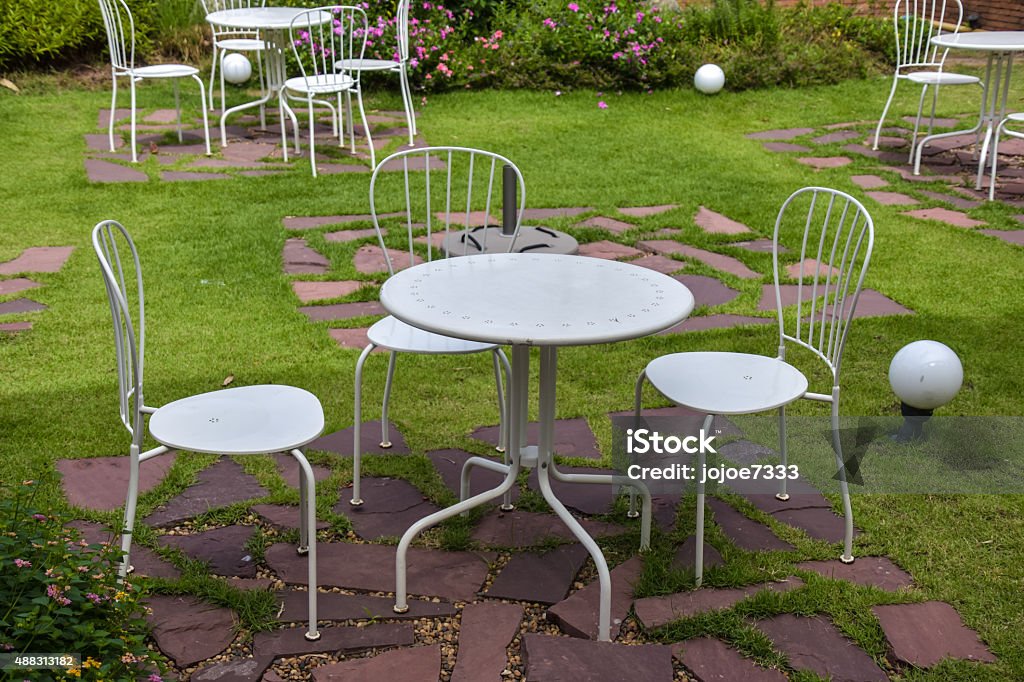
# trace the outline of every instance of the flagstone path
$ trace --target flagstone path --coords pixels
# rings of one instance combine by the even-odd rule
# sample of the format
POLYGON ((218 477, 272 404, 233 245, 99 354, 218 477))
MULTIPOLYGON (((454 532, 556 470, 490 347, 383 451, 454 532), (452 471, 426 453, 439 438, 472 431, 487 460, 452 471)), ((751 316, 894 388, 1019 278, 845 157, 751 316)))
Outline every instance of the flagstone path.
POLYGON ((31 329, 37 312, 45 311, 47 306, 32 299, 20 295, 24 292, 41 288, 44 284, 19 275, 41 273, 58 273, 74 251, 74 247, 35 246, 24 249, 17 257, 0 263, 0 335, 24 332, 31 329), (18 319, 11 321, 11 317, 28 319, 18 319))

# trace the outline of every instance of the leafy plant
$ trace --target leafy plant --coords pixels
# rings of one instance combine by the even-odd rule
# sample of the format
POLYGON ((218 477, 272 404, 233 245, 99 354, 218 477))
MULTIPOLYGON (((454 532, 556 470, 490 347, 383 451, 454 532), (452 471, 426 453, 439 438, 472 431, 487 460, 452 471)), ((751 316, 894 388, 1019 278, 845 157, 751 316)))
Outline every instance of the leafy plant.
POLYGON ((141 613, 141 590, 127 581, 119 582, 117 570, 121 555, 119 547, 86 543, 75 528, 66 525, 50 512, 43 513, 33 507, 39 484, 26 480, 21 485, 0 488, 0 653, 52 652, 81 654, 81 667, 55 671, 57 679, 109 680, 122 679, 145 679, 156 682, 161 679, 158 670, 165 667, 161 658, 145 646, 144 637, 147 627, 141 613))

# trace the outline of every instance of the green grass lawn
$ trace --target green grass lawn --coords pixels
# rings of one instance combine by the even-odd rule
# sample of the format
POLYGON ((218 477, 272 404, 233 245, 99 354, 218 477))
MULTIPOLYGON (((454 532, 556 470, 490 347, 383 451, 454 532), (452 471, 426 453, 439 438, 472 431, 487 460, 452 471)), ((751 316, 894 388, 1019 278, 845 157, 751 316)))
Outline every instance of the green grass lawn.
MULTIPOLYGON (((76 251, 60 273, 31 276, 46 285, 27 294, 50 309, 1 321, 32 320, 33 330, 0 339, 0 482, 40 477, 58 458, 126 454, 129 440, 118 419, 109 312, 89 237, 93 224, 112 217, 126 224, 140 248, 148 292, 147 403, 157 404, 219 387, 229 374, 237 385, 276 382, 304 387, 324 404, 328 432, 351 426, 355 351, 337 348, 323 325, 307 322, 282 271, 283 216, 368 213, 368 174, 343 174, 312 179, 304 160, 288 175, 204 183, 89 184, 83 168, 84 133, 96 133, 97 112, 109 103, 109 90, 59 85, 56 79, 34 78, 19 96, 0 89, 0 207, 0 262, 33 245, 75 245, 76 251)), ((595 93, 465 92, 429 96, 418 122, 428 143, 482 147, 510 157, 524 173, 528 207, 591 206, 606 212, 619 207, 675 203, 680 208, 640 223, 653 229, 678 225, 695 246, 714 243, 691 223, 702 204, 769 236, 779 204, 794 190, 804 185, 829 185, 863 197, 849 176, 878 170, 866 157, 840 169, 815 171, 782 154, 771 154, 743 134, 759 130, 857 121, 872 131, 889 83, 879 78, 827 87, 701 96, 690 90, 603 96, 610 108, 600 111, 595 93)), ((917 312, 912 316, 856 321, 844 360, 842 413, 849 415, 897 415, 899 406, 887 383, 888 364, 895 351, 912 340, 932 338, 950 345, 964 361, 965 386, 943 415, 1020 415, 1024 383, 1024 250, 971 231, 901 216, 901 209, 864 201, 875 220, 876 242, 867 284, 917 312)), ((857 554, 886 553, 913 575, 923 597, 952 603, 1001 660, 990 667, 957 662, 905 676, 917 680, 1024 680, 1024 496, 856 496, 857 554)), ((482 452, 468 434, 475 426, 496 422, 489 357, 402 357, 390 411, 417 456, 400 460, 367 458, 366 470, 406 476, 440 502, 451 499, 421 454, 449 446, 482 452)), ((635 376, 653 356, 669 352, 710 349, 773 353, 778 339, 773 326, 650 338, 608 346, 565 349, 560 355, 558 417, 587 417, 606 454, 612 438, 606 412, 631 408, 635 376)), ((849 594, 825 580, 813 580, 806 591, 753 602, 718 617, 685 621, 663 637, 722 632, 752 655, 773 662, 742 617, 785 610, 829 613, 872 654, 884 654, 878 623, 860 606, 883 602, 886 596, 865 589, 849 594)), ((765 573, 787 574, 791 559, 739 556, 734 571, 717 576, 721 584, 751 582, 765 573)), ((142 498, 139 516, 174 493, 207 458, 181 458, 169 482, 142 498)), ((366 365, 364 419, 379 417, 385 362, 374 358, 366 365)), ((333 260, 331 278, 355 277, 349 258, 354 244, 326 244, 314 231, 303 235, 333 260)), ((976 110, 976 89, 944 89, 940 114, 963 114, 976 110)), ((968 212, 996 228, 1018 228, 1013 207, 992 203, 968 212)), ((751 313, 761 284, 725 278, 743 293, 722 311, 751 313)), ((296 501, 298 496, 277 483, 270 462, 255 461, 250 469, 270 485, 275 501, 296 501)), ((649 569, 643 588, 649 594, 681 588, 678 578, 649 569)), ((169 107, 171 90, 147 83, 140 89, 142 107, 169 107)), ((916 108, 916 94, 906 87, 889 114, 893 125, 916 108)), ((802 557, 831 558, 834 551, 805 539, 797 542, 802 557)), ((769 271, 770 255, 736 254, 757 270, 769 271)), ((397 97, 371 95, 370 108, 399 109, 397 97)), ((325 514, 337 498, 336 486, 324 485, 319 506, 325 514)), ((350 465, 337 459, 332 482, 346 483, 350 465)), ((919 187, 888 173, 894 192, 919 187)), ((794 406, 792 414, 814 414, 823 408, 810 403, 794 406)), ((1009 106, 1019 110, 1023 88, 1019 79, 1009 106)), ((60 504, 59 488, 49 486, 49 502, 60 504)), ((551 226, 566 229, 572 222, 553 220, 551 226)), ((681 534, 693 515, 681 515, 681 534)), ((448 533, 457 543, 457 522, 448 533)))

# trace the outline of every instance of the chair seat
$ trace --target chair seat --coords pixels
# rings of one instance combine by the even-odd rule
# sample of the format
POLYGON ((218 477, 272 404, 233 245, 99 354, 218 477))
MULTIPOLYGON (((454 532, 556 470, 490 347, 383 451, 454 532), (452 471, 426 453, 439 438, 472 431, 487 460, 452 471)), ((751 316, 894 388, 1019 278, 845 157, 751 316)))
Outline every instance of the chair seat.
POLYGON ((179 64, 159 64, 134 68, 130 71, 134 76, 145 78, 176 78, 193 76, 199 73, 199 69, 191 66, 179 64))
POLYGON ((925 71, 906 74, 906 78, 912 82, 924 85, 956 85, 980 83, 980 79, 974 76, 962 74, 946 72, 933 72, 925 71))
POLYGON ((297 77, 288 79, 285 83, 285 87, 291 91, 307 94, 320 94, 340 92, 354 88, 355 80, 344 74, 322 74, 307 78, 297 77))
POLYGON ((339 60, 335 62, 335 68, 340 70, 373 71, 398 70, 402 68, 402 63, 392 60, 363 58, 365 59, 351 59, 339 60))
POLYGON ((646 368, 647 379, 657 390, 677 404, 710 414, 744 414, 766 411, 794 402, 806 393, 808 386, 807 378, 792 365, 776 358, 751 354, 720 352, 691 352, 672 354, 660 357, 649 363, 646 368))
POLYGON ((232 51, 258 51, 267 49, 267 45, 265 41, 259 39, 249 38, 229 38, 225 39, 220 39, 216 40, 216 45, 221 49, 232 51))
POLYGON ((172 402, 160 408, 150 417, 149 430, 154 439, 166 446, 187 451, 228 455, 237 454, 260 454, 286 451, 301 447, 318 437, 324 429, 324 417, 321 405, 315 396, 301 388, 279 385, 257 385, 220 390, 193 396, 172 402))
POLYGON ((497 345, 459 339, 428 332, 405 323, 392 316, 388 316, 371 326, 367 333, 369 340, 376 345, 389 350, 425 354, 464 354, 493 350, 497 345))

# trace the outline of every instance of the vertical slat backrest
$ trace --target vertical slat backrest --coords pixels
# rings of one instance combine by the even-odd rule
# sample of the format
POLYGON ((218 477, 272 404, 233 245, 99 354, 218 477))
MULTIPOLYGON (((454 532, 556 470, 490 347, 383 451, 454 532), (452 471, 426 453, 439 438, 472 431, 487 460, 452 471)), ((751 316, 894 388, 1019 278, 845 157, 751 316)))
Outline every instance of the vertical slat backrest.
MULTIPOLYGON (((245 9, 253 7, 264 7, 266 0, 199 0, 205 15, 222 10, 245 9)), ((214 25, 211 30, 216 38, 245 37, 255 37, 259 35, 259 31, 223 27, 214 25)))
POLYGON ((136 248, 126 229, 117 221, 107 220, 96 225, 92 234, 93 246, 98 258, 111 312, 113 323, 121 421, 137 441, 142 438, 143 372, 145 336, 144 295, 141 268, 136 248))
POLYGON ((422 257, 417 252, 425 253, 425 261, 446 257, 439 243, 444 239, 452 244, 452 257, 480 253, 490 248, 491 252, 512 250, 520 227, 525 200, 525 188, 520 170, 504 156, 481 150, 458 147, 429 147, 399 151, 383 160, 374 171, 370 185, 371 214, 380 247, 384 252, 389 274, 414 264, 422 257), (499 237, 485 227, 499 228, 503 206, 501 175, 506 164, 513 169, 518 188, 515 225, 511 237, 499 237), (401 241, 407 253, 398 259, 385 243, 399 244, 396 234, 386 241, 387 228, 380 224, 389 217, 396 217, 406 233, 401 241), (396 200, 400 209, 391 216, 385 215, 396 200))
POLYGON ((340 75, 350 78, 358 86, 359 71, 338 71, 334 64, 344 61, 363 58, 368 35, 366 14, 362 8, 351 6, 324 6, 301 12, 294 17, 290 29, 290 40, 296 60, 308 85, 325 78, 340 75), (324 15, 330 15, 330 21, 323 21, 324 15))
POLYGON ((793 193, 783 205, 777 217, 773 239, 773 271, 780 332, 780 349, 788 341, 794 342, 812 351, 828 365, 837 381, 841 365, 842 354, 870 260, 874 236, 873 221, 861 202, 841 191, 819 187, 807 187, 793 193), (803 229, 796 278, 796 317, 788 332, 783 312, 780 254, 780 233, 794 229, 803 229))
POLYGON ((129 70, 134 67, 134 60, 135 42, 133 17, 126 3, 122 0, 98 0, 107 36, 111 63, 116 69, 129 70))
POLYGON ((402 62, 409 60, 409 4, 408 0, 399 0, 397 9, 396 22, 396 31, 398 42, 399 57, 402 62))
POLYGON ((894 9, 894 28, 896 39, 898 69, 910 69, 930 67, 941 68, 945 58, 946 50, 939 51, 939 48, 930 42, 933 37, 946 33, 958 33, 961 27, 963 12, 961 0, 897 0, 894 9))

